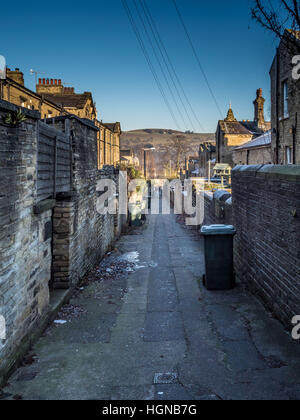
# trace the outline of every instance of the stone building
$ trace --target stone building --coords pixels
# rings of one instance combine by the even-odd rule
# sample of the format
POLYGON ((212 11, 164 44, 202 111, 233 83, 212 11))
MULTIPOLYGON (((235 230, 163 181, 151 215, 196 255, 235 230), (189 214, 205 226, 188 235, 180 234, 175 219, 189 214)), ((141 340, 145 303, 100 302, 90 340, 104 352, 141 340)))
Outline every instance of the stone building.
POLYGON ((138 168, 140 164, 139 159, 135 154, 133 149, 121 149, 120 152, 120 162, 122 166, 127 167, 133 167, 138 168))
POLYGON ((75 93, 74 87, 64 87, 60 79, 50 79, 40 78, 38 83, 36 87, 36 92, 52 102, 56 103, 60 107, 69 113, 76 115, 81 118, 86 118, 93 121, 97 118, 97 111, 93 99, 91 92, 85 92, 81 94, 75 93))
POLYGON ((300 135, 299 124, 300 102, 300 81, 299 77, 293 77, 293 67, 295 67, 292 62, 293 57, 300 54, 300 32, 286 30, 285 35, 278 48, 270 70, 271 86, 271 102, 272 138, 272 159, 275 164, 300 164, 300 135), (294 44, 294 48, 287 48, 287 43, 291 39, 294 44))
POLYGON ((218 163, 225 163, 229 164, 233 166, 234 164, 232 154, 234 148, 248 142, 253 139, 253 134, 243 125, 237 121, 230 106, 227 116, 223 121, 219 121, 216 133, 217 160, 218 163))
POLYGON ((225 119, 218 122, 216 134, 217 162, 220 163, 227 163, 234 167, 233 152, 234 149, 247 143, 254 138, 262 135, 271 128, 271 124, 265 121, 264 112, 264 106, 265 100, 262 94, 262 89, 258 89, 256 93, 256 98, 253 103, 254 105, 254 120, 252 121, 246 120, 242 121, 238 121, 235 117, 231 106, 225 119))
POLYGON ((101 123, 105 130, 105 134, 106 142, 104 142, 104 158, 105 164, 110 164, 114 166, 120 162, 120 147, 121 127, 120 122, 114 123, 101 123))
POLYGON ((24 75, 17 67, 14 71, 7 68, 7 73, 6 71, 7 78, 0 81, 0 99, 4 100, 29 110, 36 110, 40 112, 42 118, 46 118, 55 117, 63 114, 64 110, 62 106, 58 105, 53 101, 32 91, 24 86, 24 75))
POLYGON ((89 120, 93 121, 99 129, 98 134, 98 146, 97 150, 98 158, 98 169, 101 169, 105 165, 111 165, 116 166, 120 160, 120 143, 121 127, 119 122, 113 123, 104 123, 98 120, 96 107, 91 92, 76 93, 74 87, 64 87, 60 79, 43 79, 39 78, 39 83, 36 88, 38 93, 62 107, 67 112, 89 120))
POLYGON ((272 137, 271 130, 269 130, 261 136, 257 137, 243 145, 238 147, 233 150, 233 159, 234 165, 250 165, 271 164, 272 162, 271 137, 272 137))
POLYGON ((98 169, 102 169, 104 165, 110 165, 117 166, 120 161, 120 143, 121 127, 119 122, 105 124, 97 119, 97 110, 91 92, 76 93, 74 87, 67 87, 63 86, 61 79, 39 78, 36 88, 36 92, 34 92, 24 86, 24 74, 17 68, 14 70, 7 69, 7 80, 0 80, 0 98, 16 105, 27 109, 39 111, 42 119, 53 118, 58 116, 71 114, 83 119, 92 120, 99 129, 98 134, 98 147, 97 151, 98 157, 98 169))

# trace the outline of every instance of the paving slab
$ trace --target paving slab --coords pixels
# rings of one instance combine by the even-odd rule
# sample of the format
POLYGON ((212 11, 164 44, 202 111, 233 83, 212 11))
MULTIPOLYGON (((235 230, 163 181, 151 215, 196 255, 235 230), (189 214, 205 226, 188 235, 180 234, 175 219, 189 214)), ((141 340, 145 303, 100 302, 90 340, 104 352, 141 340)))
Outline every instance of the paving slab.
POLYGON ((120 277, 91 282, 73 296, 70 303, 82 309, 82 314, 77 318, 71 318, 65 325, 51 325, 33 348, 34 362, 19 368, 11 377, 0 399, 13 399, 16 394, 26 400, 166 400, 298 400, 300 396, 300 346, 267 311, 257 299, 246 292, 240 284, 231 291, 208 292, 202 285, 201 281, 204 270, 203 240, 197 231, 180 225, 173 215, 148 216, 146 225, 121 238, 111 256, 137 252, 138 258, 134 271, 123 273, 120 277), (170 372, 176 374, 176 379, 171 383, 155 384, 157 375, 167 379, 170 372))

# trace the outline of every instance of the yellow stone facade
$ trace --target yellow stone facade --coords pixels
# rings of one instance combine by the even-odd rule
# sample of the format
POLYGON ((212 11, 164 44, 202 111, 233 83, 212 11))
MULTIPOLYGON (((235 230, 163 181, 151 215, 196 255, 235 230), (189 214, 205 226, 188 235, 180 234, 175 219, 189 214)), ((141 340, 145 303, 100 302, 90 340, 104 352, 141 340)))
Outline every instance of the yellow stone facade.
POLYGON ((97 127, 99 128, 98 139, 98 168, 101 169, 105 165, 112 165, 117 166, 120 162, 120 142, 121 130, 120 123, 111 124, 107 124, 96 120, 95 122, 97 127))
POLYGON ((14 70, 7 69, 7 79, 4 81, 0 81, 0 99, 10 102, 18 106, 33 110, 39 111, 42 119, 51 118, 67 114, 72 114, 93 121, 99 129, 98 138, 98 168, 100 169, 105 165, 110 165, 117 166, 120 162, 120 140, 121 130, 120 123, 104 123, 98 120, 96 107, 91 92, 85 92, 78 95, 72 87, 64 87, 60 79, 53 79, 39 78, 36 88, 36 92, 34 92, 24 86, 24 79, 23 74, 18 68, 14 70))
POLYGON ((0 97, 1 99, 12 103, 18 106, 29 109, 39 111, 41 114, 41 118, 49 118, 58 116, 64 113, 64 110, 51 101, 47 100, 24 86, 23 73, 16 69, 15 71, 11 71, 7 68, 7 78, 5 81, 1 81, 0 90, 0 97))

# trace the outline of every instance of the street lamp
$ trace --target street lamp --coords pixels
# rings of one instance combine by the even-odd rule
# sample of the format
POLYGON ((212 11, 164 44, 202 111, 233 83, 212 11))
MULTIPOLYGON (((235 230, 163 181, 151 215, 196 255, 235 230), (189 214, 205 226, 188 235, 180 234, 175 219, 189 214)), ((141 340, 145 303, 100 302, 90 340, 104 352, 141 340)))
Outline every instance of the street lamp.
POLYGON ((147 151, 154 151, 155 149, 156 148, 152 145, 150 144, 146 144, 148 145, 145 145, 143 149, 144 151, 144 176, 146 180, 147 178, 147 151))

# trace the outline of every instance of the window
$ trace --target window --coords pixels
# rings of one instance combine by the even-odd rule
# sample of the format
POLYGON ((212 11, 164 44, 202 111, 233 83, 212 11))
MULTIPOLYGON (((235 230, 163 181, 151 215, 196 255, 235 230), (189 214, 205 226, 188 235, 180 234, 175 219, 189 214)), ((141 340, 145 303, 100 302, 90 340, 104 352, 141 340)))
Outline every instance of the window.
POLYGON ((289 116, 288 99, 288 85, 287 81, 283 83, 283 116, 284 118, 288 118, 289 116))
POLYGON ((290 147, 286 147, 286 164, 291 165, 292 163, 292 148, 290 147))

